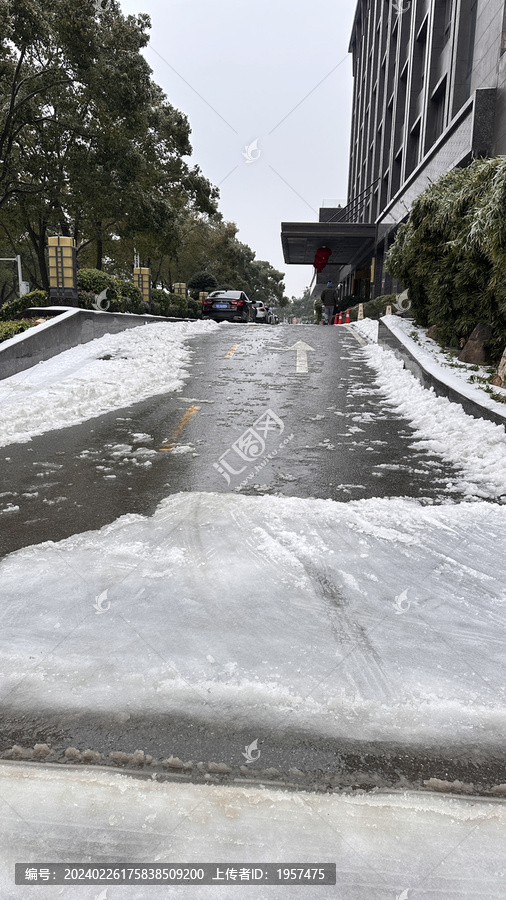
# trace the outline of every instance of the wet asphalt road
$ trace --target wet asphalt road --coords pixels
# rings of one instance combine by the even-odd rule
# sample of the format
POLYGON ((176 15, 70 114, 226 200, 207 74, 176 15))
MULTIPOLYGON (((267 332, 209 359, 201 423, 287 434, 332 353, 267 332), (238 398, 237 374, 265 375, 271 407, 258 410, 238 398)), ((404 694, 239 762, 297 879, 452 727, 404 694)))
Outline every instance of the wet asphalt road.
MULTIPOLYGON (((181 491, 226 491, 347 500, 373 497, 402 496, 424 499, 429 503, 461 499, 453 488, 457 473, 442 460, 415 445, 410 424, 385 406, 355 336, 345 328, 231 326, 191 340, 192 359, 190 374, 182 391, 153 398, 75 426, 34 438, 31 443, 10 445, 0 451, 1 504, 19 506, 20 511, 2 516, 1 554, 29 545, 101 527, 126 513, 151 514, 164 496, 181 491), (263 417, 270 409, 272 430, 264 433, 266 447, 258 459, 246 459, 251 443, 241 441, 243 459, 232 446, 256 423, 261 433, 263 417), (289 349, 298 339, 309 343, 307 374, 296 373, 296 350, 289 349), (227 470, 224 458, 234 470, 244 469, 236 476, 227 470), (265 463, 274 447, 278 453, 265 463)), ((0 754, 22 758, 8 749, 16 744, 26 748, 25 759, 35 744, 48 742, 53 750, 47 761, 74 764, 63 755, 66 747, 95 750, 95 762, 111 764, 110 751, 131 753, 140 747, 155 758, 153 766, 138 765, 137 772, 169 778, 160 761, 170 756, 192 761, 192 768, 173 770, 171 776, 203 780, 238 779, 263 780, 326 790, 352 786, 422 786, 425 778, 471 781, 481 793, 506 779, 504 760, 477 755, 472 748, 410 749, 383 745, 355 746, 297 734, 289 728, 276 734, 259 734, 263 766, 240 770, 237 765, 237 746, 251 740, 251 731, 230 733, 230 728, 200 724, 180 717, 129 718, 70 713, 57 716, 38 709, 22 717, 5 702, 0 723, 0 754), (210 760, 232 767, 229 773, 214 772, 210 760)), ((131 758, 116 763, 132 768, 131 758)))
POLYGON ((179 491, 227 491, 344 500, 392 496, 425 498, 430 502, 459 497, 452 488, 457 475, 449 464, 413 444, 413 428, 383 404, 371 369, 365 365, 357 338, 345 328, 283 327, 232 325, 212 334, 191 339, 192 359, 189 378, 182 392, 162 395, 64 429, 49 432, 26 443, 12 444, 0 450, 0 509, 18 505, 20 510, 1 516, 0 555, 46 540, 58 541, 73 534, 102 527, 126 513, 152 514, 161 499, 179 491), (267 434, 265 452, 255 460, 243 460, 231 446, 270 409, 282 423, 267 434), (309 344, 307 374, 296 374, 296 351, 287 349, 300 339, 309 344), (219 460, 230 450, 224 459, 238 475, 231 474, 219 460), (229 482, 214 464, 228 475, 229 482), (274 448, 277 456, 267 458, 274 448))

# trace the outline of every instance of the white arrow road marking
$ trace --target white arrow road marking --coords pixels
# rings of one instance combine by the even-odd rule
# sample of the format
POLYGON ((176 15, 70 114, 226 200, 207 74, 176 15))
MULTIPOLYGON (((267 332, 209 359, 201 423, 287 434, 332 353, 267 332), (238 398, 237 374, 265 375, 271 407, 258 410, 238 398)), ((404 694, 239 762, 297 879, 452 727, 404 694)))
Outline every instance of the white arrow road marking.
POLYGON ((308 370, 307 351, 315 351, 312 347, 303 341, 299 340, 290 347, 289 350, 295 349, 297 351, 296 360, 296 374, 307 374, 308 370))

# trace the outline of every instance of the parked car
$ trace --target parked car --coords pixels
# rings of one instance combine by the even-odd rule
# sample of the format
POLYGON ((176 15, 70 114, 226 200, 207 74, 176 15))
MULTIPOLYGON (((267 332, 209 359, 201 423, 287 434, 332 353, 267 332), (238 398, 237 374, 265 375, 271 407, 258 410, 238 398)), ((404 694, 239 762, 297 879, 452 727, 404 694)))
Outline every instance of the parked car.
POLYGON ((267 309, 262 301, 255 301, 254 305, 256 312, 255 321, 262 323, 267 323, 267 309))
POLYGON ((245 322, 254 321, 256 317, 256 307, 243 291, 212 291, 203 302, 202 309, 202 318, 210 318, 216 321, 238 321, 245 322))

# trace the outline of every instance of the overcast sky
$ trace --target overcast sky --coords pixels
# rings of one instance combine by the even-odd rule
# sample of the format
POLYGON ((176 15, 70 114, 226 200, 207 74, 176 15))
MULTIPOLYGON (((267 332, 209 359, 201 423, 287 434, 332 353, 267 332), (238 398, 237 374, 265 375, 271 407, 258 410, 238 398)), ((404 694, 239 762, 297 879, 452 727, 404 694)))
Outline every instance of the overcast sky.
POLYGON ((284 273, 287 296, 299 295, 312 278, 312 267, 284 265, 280 239, 281 221, 318 221, 318 209, 324 198, 345 200, 347 191, 352 82, 348 45, 356 0, 321 0, 316 4, 294 0, 185 0, 120 0, 124 14, 147 12, 152 21, 151 42, 145 53, 157 83, 162 87, 171 103, 187 115, 191 124, 192 162, 200 166, 205 176, 221 189, 219 207, 225 218, 239 225, 239 239, 250 245, 259 259, 265 259, 284 273), (245 159, 247 146, 251 162, 245 159))

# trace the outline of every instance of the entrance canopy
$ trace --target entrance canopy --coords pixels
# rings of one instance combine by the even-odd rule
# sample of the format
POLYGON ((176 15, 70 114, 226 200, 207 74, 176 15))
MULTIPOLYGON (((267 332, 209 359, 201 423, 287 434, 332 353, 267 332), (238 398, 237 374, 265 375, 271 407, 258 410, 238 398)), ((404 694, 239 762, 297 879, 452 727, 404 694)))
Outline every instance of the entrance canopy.
POLYGON ((281 237, 285 264, 313 265, 316 252, 321 247, 328 247, 331 251, 328 265, 350 265, 367 254, 374 244, 376 229, 374 222, 366 224, 343 222, 312 222, 308 223, 281 223, 281 237))

